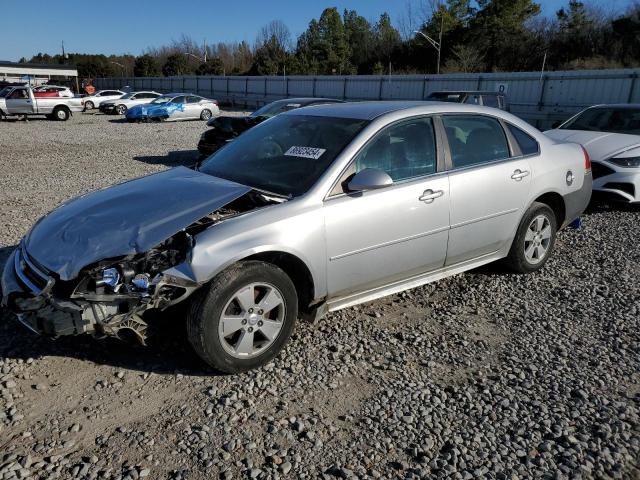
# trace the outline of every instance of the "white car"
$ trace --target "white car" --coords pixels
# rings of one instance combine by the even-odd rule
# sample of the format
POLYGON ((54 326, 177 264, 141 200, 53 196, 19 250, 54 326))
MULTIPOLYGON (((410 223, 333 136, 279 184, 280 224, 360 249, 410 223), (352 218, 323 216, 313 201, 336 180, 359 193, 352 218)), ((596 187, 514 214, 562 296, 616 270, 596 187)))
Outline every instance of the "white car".
POLYGON ((150 91, 142 91, 140 92, 130 92, 115 100, 104 101, 100 104, 99 109, 102 113, 125 115, 129 108, 137 105, 149 103, 162 95, 161 93, 150 91))
POLYGON ((63 98, 72 98, 76 95, 67 87, 54 85, 42 85, 34 88, 33 89, 34 94, 41 93, 57 93, 57 96, 63 98))
POLYGON ((91 110, 95 108, 99 108, 100 104, 105 101, 114 100, 120 98, 127 93, 119 90, 99 90, 101 91, 96 91, 93 95, 87 96, 82 99, 82 103, 85 110, 91 110))
POLYGON ((640 203, 640 104, 610 104, 590 107, 582 111, 562 124, 558 128, 545 132, 547 136, 557 141, 580 143, 587 151, 592 162, 593 188, 599 195, 611 201, 627 203, 640 203))

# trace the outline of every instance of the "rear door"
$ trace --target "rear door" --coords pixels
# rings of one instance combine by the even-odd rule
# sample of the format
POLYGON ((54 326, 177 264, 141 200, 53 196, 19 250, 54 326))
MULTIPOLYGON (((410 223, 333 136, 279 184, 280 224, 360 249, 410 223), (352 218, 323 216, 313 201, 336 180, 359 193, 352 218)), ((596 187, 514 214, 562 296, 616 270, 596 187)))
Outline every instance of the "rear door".
POLYGON ((433 119, 429 117, 418 117, 386 127, 373 137, 357 155, 325 202, 324 209, 328 258, 327 265, 327 286, 330 297, 344 297, 352 293, 404 281, 410 277, 441 268, 445 262, 449 224, 449 191, 448 178, 443 166, 438 169, 436 138, 433 119), (345 193, 343 186, 353 174, 366 168, 383 169, 395 182, 386 188, 358 193, 345 193))
POLYGON ((200 102, 203 99, 200 97, 191 95, 187 96, 185 110, 185 118, 196 119, 200 118, 200 116, 202 109, 200 102))
POLYGON ((27 114, 35 112, 35 100, 30 94, 28 88, 15 88, 6 99, 6 106, 8 114, 27 114))
POLYGON ((451 225, 446 265, 451 265, 493 254, 511 240, 523 213, 530 189, 531 173, 529 158, 521 155, 510 143, 501 122, 494 117, 469 114, 442 115, 451 156, 450 187, 451 225))

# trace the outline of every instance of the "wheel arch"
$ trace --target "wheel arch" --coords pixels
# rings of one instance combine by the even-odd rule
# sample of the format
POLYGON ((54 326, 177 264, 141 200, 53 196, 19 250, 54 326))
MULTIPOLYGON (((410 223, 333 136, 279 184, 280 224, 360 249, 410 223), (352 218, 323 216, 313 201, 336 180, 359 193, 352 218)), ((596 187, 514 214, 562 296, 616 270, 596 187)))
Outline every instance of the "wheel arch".
POLYGON ((311 304, 315 297, 315 283, 311 271, 303 260, 291 253, 283 251, 263 251, 240 259, 238 262, 253 260, 261 261, 275 265, 284 271, 292 281, 295 287, 298 298, 298 310, 302 313, 308 313, 312 307, 311 304))
POLYGON ((566 220, 566 204, 563 196, 557 192, 553 191, 543 193, 533 200, 532 203, 541 203, 547 205, 554 213, 557 223, 557 230, 563 227, 566 220))

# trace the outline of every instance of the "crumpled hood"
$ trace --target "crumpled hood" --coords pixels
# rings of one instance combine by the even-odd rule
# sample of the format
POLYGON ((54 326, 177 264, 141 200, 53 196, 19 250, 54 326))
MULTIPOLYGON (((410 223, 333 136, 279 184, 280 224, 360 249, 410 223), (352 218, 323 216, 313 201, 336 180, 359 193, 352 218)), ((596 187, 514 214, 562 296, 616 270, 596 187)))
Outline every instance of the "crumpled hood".
POLYGON ((606 160, 620 153, 636 147, 640 147, 640 136, 605 132, 585 131, 558 129, 555 129, 544 132, 548 137, 557 141, 579 143, 586 149, 592 161, 597 161, 606 160))
POLYGON ((49 270, 55 272, 64 280, 74 279, 81 269, 100 260, 144 252, 157 245, 192 223, 250 191, 249 187, 182 167, 178 167, 160 173, 154 174, 81 196, 62 205, 38 221, 26 237, 24 244, 29 255, 49 270))

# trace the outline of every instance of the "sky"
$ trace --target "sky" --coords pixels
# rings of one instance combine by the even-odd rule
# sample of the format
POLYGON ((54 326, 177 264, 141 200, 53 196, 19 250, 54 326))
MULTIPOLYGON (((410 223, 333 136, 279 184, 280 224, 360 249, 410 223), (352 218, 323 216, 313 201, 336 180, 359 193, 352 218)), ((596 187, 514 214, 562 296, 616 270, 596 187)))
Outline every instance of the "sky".
MULTIPOLYGON (((75 0, 62 0, 53 6, 50 0, 29 0, 22 2, 12 2, 16 8, 4 9, 5 14, 12 10, 15 15, 6 18, 0 31, 0 60, 18 61, 21 57, 29 58, 39 52, 54 54, 60 52, 63 40, 66 52, 140 55, 146 48, 169 43, 185 34, 200 42, 216 43, 220 41, 247 41, 252 45, 260 28, 271 20, 282 20, 290 28, 293 39, 305 30, 310 20, 319 16, 326 6, 336 6, 339 10, 354 9, 367 19, 374 20, 387 10, 395 24, 405 13, 407 1, 421 1, 415 0, 267 0, 112 0, 106 2, 91 2, 75 0)), ((553 15, 558 8, 567 4, 569 0, 538 0, 545 15, 553 15)), ((612 1, 619 5, 626 0, 601 0, 608 3, 612 1)))

